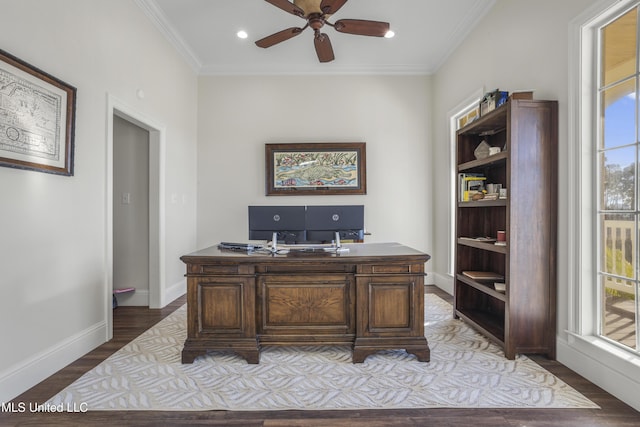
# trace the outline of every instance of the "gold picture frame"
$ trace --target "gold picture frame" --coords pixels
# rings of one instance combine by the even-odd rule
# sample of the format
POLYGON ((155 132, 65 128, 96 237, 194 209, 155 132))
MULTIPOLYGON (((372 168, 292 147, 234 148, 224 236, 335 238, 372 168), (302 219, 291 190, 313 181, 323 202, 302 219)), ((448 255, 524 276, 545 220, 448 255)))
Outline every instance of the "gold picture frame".
POLYGON ((339 194, 362 195, 366 194, 366 143, 362 142, 355 143, 309 143, 265 144, 266 172, 266 195, 335 195, 339 194))

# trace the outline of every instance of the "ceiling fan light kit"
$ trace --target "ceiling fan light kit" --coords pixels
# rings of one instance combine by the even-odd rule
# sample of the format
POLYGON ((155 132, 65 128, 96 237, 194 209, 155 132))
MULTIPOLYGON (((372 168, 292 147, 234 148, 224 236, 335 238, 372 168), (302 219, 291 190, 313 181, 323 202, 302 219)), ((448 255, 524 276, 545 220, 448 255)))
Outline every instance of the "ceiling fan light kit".
POLYGON ((264 0, 269 3, 287 12, 306 20, 308 22, 302 27, 292 27, 275 33, 255 42, 258 47, 267 48, 297 36, 309 27, 314 30, 314 45, 319 62, 329 62, 335 60, 332 45, 328 35, 320 31, 325 24, 342 33, 367 36, 384 37, 389 31, 389 23, 385 22, 355 19, 342 19, 330 24, 328 18, 339 10, 348 0, 294 0, 293 3, 287 0, 264 0))

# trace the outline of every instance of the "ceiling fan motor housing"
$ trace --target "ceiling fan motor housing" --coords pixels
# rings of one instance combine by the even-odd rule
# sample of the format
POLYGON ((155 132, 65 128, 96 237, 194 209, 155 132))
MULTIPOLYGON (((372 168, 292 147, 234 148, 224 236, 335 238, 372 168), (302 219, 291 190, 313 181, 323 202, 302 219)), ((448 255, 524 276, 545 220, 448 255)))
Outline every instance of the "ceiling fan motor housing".
POLYGON ((319 30, 323 27, 326 22, 322 15, 318 14, 313 14, 308 17, 308 22, 310 27, 314 30, 319 30))

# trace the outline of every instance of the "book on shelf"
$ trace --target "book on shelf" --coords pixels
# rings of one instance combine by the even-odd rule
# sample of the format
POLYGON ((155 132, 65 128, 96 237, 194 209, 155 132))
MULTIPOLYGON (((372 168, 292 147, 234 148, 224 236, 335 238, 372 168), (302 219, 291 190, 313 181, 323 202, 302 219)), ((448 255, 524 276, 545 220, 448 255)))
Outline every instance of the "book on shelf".
POLYGON ((496 242, 497 239, 492 237, 486 236, 471 237, 461 236, 460 239, 471 240, 481 242, 496 242))
POLYGON ((488 281, 486 280, 495 281, 500 281, 504 280, 504 276, 497 273, 492 272, 488 271, 462 271, 462 274, 474 280, 479 281, 488 281))
POLYGON ((498 200, 498 193, 488 193, 484 195, 484 196, 481 200, 487 201, 498 200))
POLYGON ((458 175, 460 194, 460 201, 468 201, 472 200, 473 195, 480 192, 484 191, 484 182, 487 178, 483 175, 478 173, 459 173, 458 175))

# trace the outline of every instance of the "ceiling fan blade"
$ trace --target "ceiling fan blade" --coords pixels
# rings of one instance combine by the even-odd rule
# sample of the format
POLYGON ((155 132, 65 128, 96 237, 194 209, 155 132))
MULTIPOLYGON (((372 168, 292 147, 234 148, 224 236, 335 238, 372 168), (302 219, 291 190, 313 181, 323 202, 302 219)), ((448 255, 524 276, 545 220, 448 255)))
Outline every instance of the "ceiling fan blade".
POLYGON ((320 11, 321 9, 324 14, 333 14, 337 12, 347 1, 348 0, 322 0, 321 4, 320 5, 320 11))
POLYGON ((335 60, 334 54, 330 40, 328 36, 324 33, 317 33, 314 39, 314 43, 317 55, 320 62, 329 62, 335 60))
POLYGON ((334 27, 339 32, 359 35, 383 37, 389 30, 390 25, 386 22, 371 21, 367 20, 347 19, 343 19, 335 22, 334 27))
POLYGON ((302 33, 303 28, 291 27, 268 36, 255 42, 258 47, 267 48, 296 36, 302 33))
POLYGON ((264 0, 271 4, 289 13, 293 14, 297 16, 304 17, 304 11, 299 7, 287 0, 264 0))

